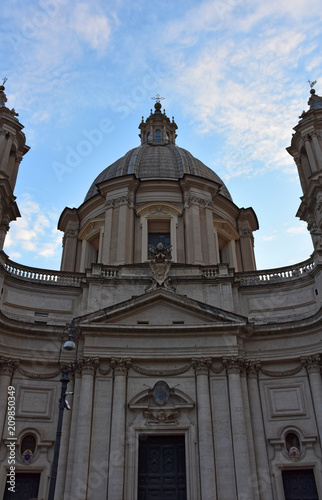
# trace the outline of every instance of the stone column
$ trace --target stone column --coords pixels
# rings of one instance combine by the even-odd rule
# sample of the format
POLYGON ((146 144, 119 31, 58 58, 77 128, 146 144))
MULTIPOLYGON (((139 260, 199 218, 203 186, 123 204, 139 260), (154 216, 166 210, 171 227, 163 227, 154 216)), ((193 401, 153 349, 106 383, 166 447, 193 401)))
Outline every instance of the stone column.
MULTIPOLYGON (((65 271, 74 272, 75 268, 77 248, 77 243, 78 223, 74 221, 69 221, 67 227, 64 233, 63 240, 62 270, 65 271)), ((82 248, 83 252, 84 250, 83 246, 82 248)))
POLYGON ((71 498, 79 500, 87 500, 88 463, 89 459, 93 402, 94 376, 96 368, 100 360, 93 358, 84 358, 79 361, 82 375, 79 402, 77 426, 77 431, 75 447, 72 488, 72 494, 71 498))
POLYGON ((223 363, 226 368, 228 376, 229 392, 233 438, 233 444, 235 467, 235 471, 238 496, 252 500, 253 496, 250 478, 251 474, 248 447, 248 439, 246 429, 246 425, 244 412, 240 374, 244 367, 244 360, 241 358, 224 358, 223 363))
POLYGON ((232 436, 230 416, 228 383, 226 373, 221 373, 215 377, 211 377, 210 381, 211 385, 210 387, 213 418, 214 445, 216 452, 216 471, 217 491, 218 499, 222 499, 237 500, 237 494, 235 481, 232 436))
MULTIPOLYGON (((8 388, 11 384, 14 371, 19 364, 19 361, 0 357, 0 407, 2 410, 0 413, 0 439, 8 437, 7 430, 5 426, 6 411, 8 404, 8 388)), ((15 396, 16 398, 16 391, 15 396)))
POLYGON ((317 159, 318 166, 318 170, 321 170, 322 168, 322 155, 320 143, 316 132, 313 132, 309 135, 311 135, 312 140, 316 157, 317 159))
POLYGON ((10 170, 10 175, 9 182, 12 189, 13 192, 15 187, 15 186, 19 168, 20 164, 22 160, 22 156, 20 155, 16 155, 12 154, 13 156, 12 163, 12 167, 10 170))
POLYGON ((1 158, 0 159, 0 171, 1 171, 5 172, 9 177, 10 173, 9 171, 8 173, 8 165, 10 152, 14 136, 11 132, 6 135, 6 140, 3 153, 1 158))
POLYGON ((317 426, 320 440, 320 444, 322 447, 322 391, 321 368, 321 355, 315 355, 301 358, 302 363, 306 368, 308 374, 312 397, 316 421, 317 426))
POLYGON ((208 253, 208 257, 207 262, 204 262, 205 265, 213 265, 218 263, 218 257, 219 251, 216 247, 216 243, 214 223, 213 218, 212 202, 210 199, 208 202, 208 207, 207 204, 205 209, 206 221, 206 227, 207 239, 208 243, 207 245, 208 253))
POLYGON ((196 377, 197 401, 198 428, 199 446, 200 480, 201 496, 201 500, 217 500, 216 489, 215 464, 212 425, 208 373, 208 368, 212 362, 211 358, 194 358, 191 363, 195 369, 196 377))
POLYGON ((104 239, 102 253, 102 262, 105 266, 111 264, 111 246, 112 228, 112 224, 113 210, 114 204, 113 199, 107 199, 105 203, 105 218, 104 235, 104 239))
POLYGON ((75 452, 75 447, 78 431, 77 427, 79 411, 79 403, 81 387, 81 372, 78 368, 75 373, 74 388, 73 403, 71 413, 71 421, 69 438, 68 449, 68 457, 67 461, 68 465, 66 469, 66 475, 64 489, 64 494, 57 498, 63 498, 69 500, 72 490, 73 471, 75 452))
POLYGON ((202 239, 201 233, 200 220, 200 212, 199 201, 198 197, 190 193, 187 198, 186 219, 187 224, 186 233, 188 236, 187 255, 187 259, 189 264, 203 264, 202 239))
MULTIPOLYGON (((8 214, 5 214, 2 220, 0 220, 0 250, 4 249, 3 248, 7 232, 9 231, 9 220, 8 214)), ((1 215, 1 204, 0 206, 0 217, 1 215)))
POLYGON ((247 363, 246 361, 241 371, 241 380, 242 394, 244 406, 244 414, 247 438, 249 461, 251 474, 250 479, 253 495, 253 500, 260 500, 256 468, 256 464, 253 433, 251 422, 250 407, 248 389, 247 383, 246 370, 247 363))
POLYGON ((269 464, 267 452, 267 442, 265 436, 265 431, 263 423, 263 418, 257 376, 260 366, 260 362, 253 362, 248 364, 247 370, 248 378, 249 401, 250 405, 251 421, 253 433, 254 444, 256 464, 257 481, 261 500, 273 500, 273 495, 271 485, 269 464))
POLYGON ((125 431, 126 409, 127 372, 132 360, 128 358, 112 358, 111 363, 114 369, 113 404, 112 411, 111 434, 109 465, 108 499, 115 500, 123 500, 124 482, 125 452, 125 431))
MULTIPOLYGON (((68 461, 68 454, 70 435, 71 415, 72 411, 69 411, 65 409, 64 413, 62 429, 62 436, 59 457, 56 486, 55 491, 55 500, 60 500, 64 497, 64 493, 66 474, 68 469, 70 465, 68 461)), ((74 380, 71 372, 69 375, 70 381, 67 387, 67 392, 74 392, 74 380)), ((68 401, 71 402, 71 406, 73 409, 74 403, 73 396, 68 397, 68 401)))
POLYGON ((307 134, 304 138, 304 142, 305 148, 309 161, 310 167, 312 172, 316 172, 317 170, 316 162, 310 141, 310 136, 308 135, 307 134))
POLYGON ((118 222, 117 239, 116 260, 116 264, 121 265, 126 263, 126 252, 130 242, 127 238, 127 233, 129 228, 127 226, 127 218, 129 214, 129 210, 128 205, 129 205, 129 201, 127 196, 120 196, 115 202, 118 206, 118 222))
POLYGON ((111 407, 112 409, 112 378, 110 374, 111 368, 105 370, 99 367, 95 379, 95 404, 93 410, 93 416, 90 458, 88 484, 88 495, 87 500, 106 500, 108 479, 108 459, 110 439, 111 407))

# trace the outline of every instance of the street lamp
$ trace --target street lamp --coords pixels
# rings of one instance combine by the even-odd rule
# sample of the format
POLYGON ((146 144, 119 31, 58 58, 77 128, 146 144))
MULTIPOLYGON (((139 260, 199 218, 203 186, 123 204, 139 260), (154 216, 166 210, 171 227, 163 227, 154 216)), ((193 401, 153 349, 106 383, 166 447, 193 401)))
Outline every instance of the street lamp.
POLYGON ((70 380, 69 377, 69 373, 74 370, 77 364, 78 346, 80 334, 80 329, 75 324, 74 319, 70 324, 65 327, 62 333, 58 360, 58 364, 62 374, 61 380, 61 394, 59 402, 59 411, 53 461, 49 489, 48 500, 54 500, 58 466, 63 418, 64 409, 70 409, 68 402, 66 400, 66 395, 71 394, 66 392, 67 386, 70 380), (70 360, 70 356, 67 362, 62 360, 63 351, 74 351, 75 355, 72 362, 70 360))

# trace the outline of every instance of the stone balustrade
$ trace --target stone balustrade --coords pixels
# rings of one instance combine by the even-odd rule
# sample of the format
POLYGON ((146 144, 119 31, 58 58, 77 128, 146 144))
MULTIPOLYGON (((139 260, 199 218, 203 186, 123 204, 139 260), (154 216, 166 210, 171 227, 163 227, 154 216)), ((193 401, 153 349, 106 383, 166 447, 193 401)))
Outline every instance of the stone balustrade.
POLYGON ((316 266, 316 262, 312 259, 309 259, 301 263, 291 266, 267 270, 257 271, 252 272, 248 273, 235 273, 234 280, 235 282, 239 282, 241 286, 245 286, 260 285, 272 283, 288 281, 300 278, 308 275, 316 266))
MULTIPOLYGON (((312 258, 301 263, 291 266, 267 270, 259 271, 235 273, 227 266, 220 265, 204 267, 201 272, 203 276, 207 279, 229 276, 234 277, 234 281, 238 283, 242 286, 260 285, 272 283, 281 282, 297 279, 308 275, 316 266, 316 262, 312 258)), ((4 252, 1 252, 0 259, 0 263, 7 273, 15 277, 26 280, 64 285, 79 286, 82 281, 86 280, 87 273, 76 273, 35 268, 30 267, 15 263, 9 259, 4 252)), ((97 275, 109 279, 117 278, 119 274, 119 269, 115 266, 112 267, 99 264, 93 264, 93 269, 88 273, 91 275, 97 275)))

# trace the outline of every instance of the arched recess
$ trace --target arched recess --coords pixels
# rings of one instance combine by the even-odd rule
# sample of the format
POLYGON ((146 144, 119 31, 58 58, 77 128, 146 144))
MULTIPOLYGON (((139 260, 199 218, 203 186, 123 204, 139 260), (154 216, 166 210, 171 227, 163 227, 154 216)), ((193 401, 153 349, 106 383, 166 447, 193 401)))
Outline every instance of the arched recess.
POLYGON ((182 216, 182 211, 176 206, 169 203, 157 203, 151 202, 140 206, 135 215, 140 218, 140 226, 142 231, 141 240, 141 256, 142 262, 145 262, 148 258, 149 230, 156 230, 152 228, 158 228, 157 223, 164 228, 168 227, 170 238, 170 244, 172 247, 172 261, 177 263, 177 236, 178 218, 182 216))
POLYGON ((218 248, 218 253, 217 257, 218 263, 222 263, 229 264, 229 266, 234 268, 238 272, 238 268, 236 252, 236 242, 239 238, 239 235, 237 231, 228 220, 215 218, 214 221, 214 227, 216 243, 216 247, 218 248))
POLYGON ((80 267, 80 272, 84 272, 86 268, 90 267, 94 263, 101 262, 102 258, 102 253, 104 230, 104 219, 91 219, 88 221, 86 223, 80 231, 78 235, 78 239, 82 241, 82 245, 80 267))

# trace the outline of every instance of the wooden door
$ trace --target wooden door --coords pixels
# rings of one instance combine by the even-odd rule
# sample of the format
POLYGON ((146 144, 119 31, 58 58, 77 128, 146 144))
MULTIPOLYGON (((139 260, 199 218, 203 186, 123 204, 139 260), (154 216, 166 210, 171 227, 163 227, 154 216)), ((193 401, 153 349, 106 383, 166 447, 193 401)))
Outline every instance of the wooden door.
POLYGON ((305 469, 301 470, 286 470, 282 471, 282 475, 284 488, 285 500, 318 500, 318 497, 313 470, 311 469, 305 469))
POLYGON ((139 442, 139 455, 138 500, 186 500, 186 476, 185 453, 185 445, 184 436, 141 436, 139 442))

